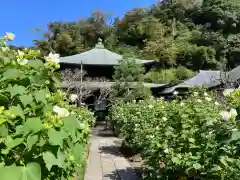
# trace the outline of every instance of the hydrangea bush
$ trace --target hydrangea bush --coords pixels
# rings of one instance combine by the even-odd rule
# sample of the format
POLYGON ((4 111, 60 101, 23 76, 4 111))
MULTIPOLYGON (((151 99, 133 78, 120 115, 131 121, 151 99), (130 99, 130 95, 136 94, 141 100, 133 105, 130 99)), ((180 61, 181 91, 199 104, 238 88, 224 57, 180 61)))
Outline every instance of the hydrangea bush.
POLYGON ((199 92, 195 91, 187 99, 183 100, 177 98, 171 102, 167 102, 162 99, 156 100, 144 101, 128 103, 120 103, 112 107, 110 115, 113 124, 130 147, 135 148, 140 151, 144 160, 144 170, 143 177, 150 180, 159 179, 165 180, 168 179, 216 179, 225 180, 230 179, 235 180, 239 179, 240 171, 240 162, 237 142, 240 136, 238 127, 239 123, 236 119, 237 113, 233 106, 227 105, 221 105, 214 96, 205 92, 199 92))
POLYGON ((1 180, 42 180, 73 179, 79 177, 83 170, 85 155, 85 149, 87 142, 90 127, 94 121, 93 115, 86 108, 75 108, 69 104, 68 97, 61 91, 56 89, 55 85, 58 80, 55 75, 55 71, 59 66, 59 55, 50 53, 49 56, 41 59, 35 59, 40 56, 38 51, 29 50, 19 51, 10 50, 6 45, 6 41, 10 41, 14 38, 13 34, 7 33, 0 41, 0 131, 0 168, 1 180))

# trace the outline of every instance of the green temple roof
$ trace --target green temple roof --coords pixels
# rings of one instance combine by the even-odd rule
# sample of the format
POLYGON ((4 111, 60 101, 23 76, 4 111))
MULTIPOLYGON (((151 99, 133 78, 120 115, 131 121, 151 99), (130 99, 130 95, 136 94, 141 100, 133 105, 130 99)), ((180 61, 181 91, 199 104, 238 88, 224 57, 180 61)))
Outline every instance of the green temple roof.
MULTIPOLYGON (((90 50, 79 54, 73 55, 72 56, 60 57, 60 63, 73 64, 80 64, 82 63, 84 65, 117 65, 119 64, 119 60, 123 60, 123 56, 110 51, 104 48, 104 46, 101 39, 99 39, 98 42, 93 49, 90 50)), ((137 63, 142 64, 146 64, 154 62, 154 60, 144 60, 136 59, 137 63)))

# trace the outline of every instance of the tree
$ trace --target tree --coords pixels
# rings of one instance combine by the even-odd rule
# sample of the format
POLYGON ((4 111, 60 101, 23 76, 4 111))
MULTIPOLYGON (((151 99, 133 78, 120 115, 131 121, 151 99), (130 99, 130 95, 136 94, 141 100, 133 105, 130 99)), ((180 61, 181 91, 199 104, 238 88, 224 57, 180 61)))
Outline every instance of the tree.
POLYGON ((108 98, 111 92, 111 89, 108 87, 103 87, 99 88, 99 92, 100 92, 99 96, 96 97, 93 92, 97 89, 96 88, 91 86, 92 83, 97 82, 103 82, 107 81, 106 79, 102 78, 95 79, 87 77, 87 75, 85 71, 81 69, 76 69, 78 68, 74 69, 66 69, 62 71, 61 72, 61 78, 63 85, 66 89, 66 93, 69 95, 73 94, 77 95, 76 101, 78 104, 82 104, 88 97, 93 96, 95 96, 97 102, 97 103, 108 98))
POLYGON ((137 64, 135 59, 133 58, 123 58, 125 59, 121 60, 119 65, 115 67, 115 72, 113 78, 115 82, 114 86, 113 87, 113 98, 116 99, 122 99, 127 101, 137 99, 144 99, 149 97, 150 95, 150 89, 145 87, 143 82, 144 80, 144 70, 141 64, 137 64))

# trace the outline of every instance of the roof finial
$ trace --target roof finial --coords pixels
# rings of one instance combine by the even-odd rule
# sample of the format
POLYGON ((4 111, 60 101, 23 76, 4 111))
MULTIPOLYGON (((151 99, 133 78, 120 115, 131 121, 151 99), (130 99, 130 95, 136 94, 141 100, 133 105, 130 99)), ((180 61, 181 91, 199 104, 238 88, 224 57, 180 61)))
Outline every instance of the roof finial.
POLYGON ((100 38, 98 38, 98 41, 96 45, 95 44, 95 48, 104 48, 104 46, 102 42, 102 39, 100 38))

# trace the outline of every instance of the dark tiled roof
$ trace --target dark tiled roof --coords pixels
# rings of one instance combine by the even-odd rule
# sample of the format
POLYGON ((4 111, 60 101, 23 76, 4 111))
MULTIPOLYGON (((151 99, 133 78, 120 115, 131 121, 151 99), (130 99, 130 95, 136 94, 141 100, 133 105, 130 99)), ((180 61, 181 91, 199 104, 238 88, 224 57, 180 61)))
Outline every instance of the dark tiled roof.
POLYGON ((195 76, 189 79, 188 79, 181 83, 175 86, 169 88, 163 91, 163 93, 171 93, 176 90, 180 88, 191 88, 197 86, 202 86, 207 88, 216 86, 220 84, 221 84, 221 78, 220 71, 210 71, 200 70, 200 72, 195 76))

